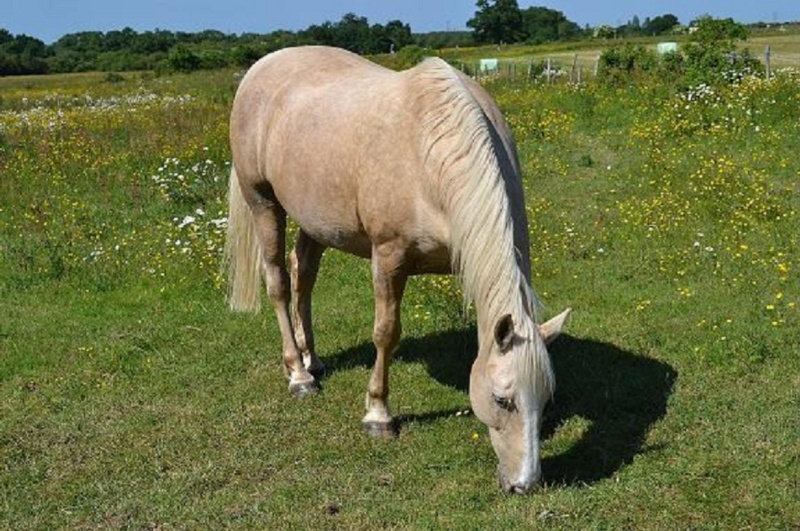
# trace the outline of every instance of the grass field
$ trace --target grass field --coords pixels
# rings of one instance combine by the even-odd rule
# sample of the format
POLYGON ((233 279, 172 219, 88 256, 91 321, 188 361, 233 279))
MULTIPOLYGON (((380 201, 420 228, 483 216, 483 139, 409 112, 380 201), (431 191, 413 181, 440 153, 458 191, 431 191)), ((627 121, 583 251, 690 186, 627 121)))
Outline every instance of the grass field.
POLYGON ((567 334, 551 347, 559 387, 547 415, 543 452, 544 488, 526 497, 507 497, 495 485, 496 460, 483 425, 470 414, 466 383, 476 343, 472 317, 463 313, 457 284, 446 276, 413 279, 404 302, 404 338, 391 371, 393 409, 399 416, 399 437, 377 442, 361 433, 363 398, 372 361, 372 302, 368 263, 336 252, 326 253, 316 291, 315 310, 318 352, 331 369, 321 394, 299 402, 290 398, 280 368, 280 340, 272 314, 234 315, 227 311, 219 262, 223 240, 228 163, 227 116, 238 75, 221 71, 159 78, 132 74, 112 84, 102 74, 0 80, 0 528, 15 529, 587 529, 783 529, 800 527, 799 219, 800 75, 786 71, 770 82, 748 78, 729 88, 674 94, 658 86, 620 88, 488 82, 517 136, 525 177, 535 285, 551 314, 569 305, 575 309, 567 334))

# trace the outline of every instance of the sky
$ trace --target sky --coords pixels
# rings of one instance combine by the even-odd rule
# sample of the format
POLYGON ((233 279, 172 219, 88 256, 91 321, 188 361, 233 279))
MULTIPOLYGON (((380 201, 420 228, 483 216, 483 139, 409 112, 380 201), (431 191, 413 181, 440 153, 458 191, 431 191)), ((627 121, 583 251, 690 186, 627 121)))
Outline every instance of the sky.
MULTIPOLYGON (((130 27, 139 32, 158 29, 193 32, 209 29, 238 34, 245 32, 267 33, 281 29, 295 31, 328 21, 337 22, 348 12, 367 18, 370 24, 399 20, 410 25, 413 33, 464 29, 477 8, 474 0, 193 0, 0 0, 0 27, 15 35, 24 34, 40 39, 49 44, 66 34, 84 31, 110 31, 130 27)), ((563 12, 568 19, 582 26, 623 25, 637 15, 641 21, 665 14, 673 14, 684 24, 701 15, 708 14, 716 18, 732 18, 741 23, 800 21, 800 0, 671 0, 571 0, 518 0, 519 7, 541 6, 563 12)))

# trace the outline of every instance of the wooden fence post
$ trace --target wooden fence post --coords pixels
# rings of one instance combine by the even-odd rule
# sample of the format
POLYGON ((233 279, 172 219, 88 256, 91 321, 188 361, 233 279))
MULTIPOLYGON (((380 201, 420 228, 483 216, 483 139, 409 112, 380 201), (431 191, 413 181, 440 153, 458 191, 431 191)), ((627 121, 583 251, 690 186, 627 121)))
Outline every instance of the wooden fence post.
POLYGON ((577 65, 578 53, 574 54, 573 59, 572 66, 570 72, 570 82, 575 82, 574 78, 577 74, 577 65))
POLYGON ((772 79, 771 78, 771 50, 770 45, 767 45, 765 51, 766 78, 768 80, 772 79))

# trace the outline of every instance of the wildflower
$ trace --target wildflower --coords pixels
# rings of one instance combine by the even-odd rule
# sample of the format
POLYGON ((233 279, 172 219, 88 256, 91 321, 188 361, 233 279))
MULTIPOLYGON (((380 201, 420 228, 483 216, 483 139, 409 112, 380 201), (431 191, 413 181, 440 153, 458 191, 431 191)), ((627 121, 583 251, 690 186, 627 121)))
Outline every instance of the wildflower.
POLYGON ((183 228, 195 222, 196 218, 193 216, 188 215, 183 218, 183 219, 178 226, 178 228, 183 228))

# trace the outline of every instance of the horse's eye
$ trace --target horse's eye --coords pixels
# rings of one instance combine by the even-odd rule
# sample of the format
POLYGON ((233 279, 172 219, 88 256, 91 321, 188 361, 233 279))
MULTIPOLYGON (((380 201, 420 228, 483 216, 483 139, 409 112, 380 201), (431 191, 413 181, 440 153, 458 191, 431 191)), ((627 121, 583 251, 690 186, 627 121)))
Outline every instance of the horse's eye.
POLYGON ((513 411, 514 407, 513 401, 509 398, 501 396, 495 395, 493 393, 492 397, 497 406, 503 409, 509 411, 513 411))

